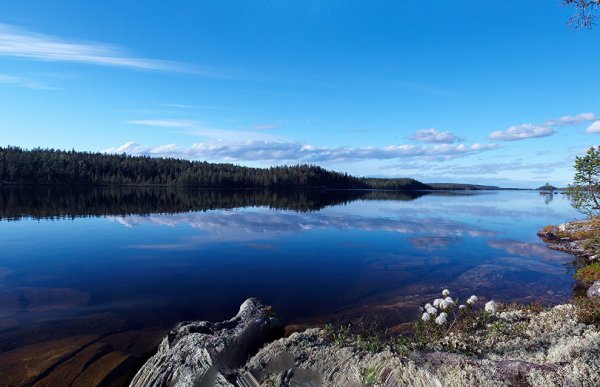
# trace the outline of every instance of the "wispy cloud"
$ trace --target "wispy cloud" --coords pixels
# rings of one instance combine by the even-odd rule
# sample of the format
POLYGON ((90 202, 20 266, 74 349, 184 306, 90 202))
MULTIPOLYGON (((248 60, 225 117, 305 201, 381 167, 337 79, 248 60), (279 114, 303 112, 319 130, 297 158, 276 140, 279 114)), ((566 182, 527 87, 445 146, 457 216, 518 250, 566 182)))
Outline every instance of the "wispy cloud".
POLYGON ((11 75, 5 74, 0 74, 0 85, 6 85, 10 86, 21 87, 36 90, 55 90, 58 88, 51 86, 47 85, 30 79, 25 77, 11 75))
POLYGON ((547 137, 556 133, 555 127, 560 126, 573 126, 596 120, 598 117, 593 113, 583 113, 573 116, 568 115, 555 119, 551 119, 546 121, 540 125, 530 123, 512 126, 505 130, 493 131, 488 137, 489 139, 501 141, 512 141, 523 140, 533 138, 547 137))
POLYGON ((445 165, 426 163, 406 163, 381 166, 381 169, 394 169, 415 170, 439 172, 440 175, 447 176, 494 175, 504 171, 530 171, 536 173, 544 173, 553 171, 558 168, 563 168, 569 165, 567 161, 561 160, 560 161, 550 162, 528 163, 517 161, 494 163, 492 162, 484 163, 453 165, 445 165))
POLYGON ((561 117, 558 119, 552 119, 545 122, 545 126, 570 126, 588 122, 598 119, 594 113, 583 113, 573 116, 569 116, 569 115, 561 117))
POLYGON ((176 71, 191 71, 181 64, 175 62, 153 59, 142 58, 130 55, 120 48, 113 45, 94 42, 76 42, 49 35, 34 32, 8 24, 0 23, 0 55, 28 59, 45 61, 74 62, 143 70, 176 71))
POLYGON ((196 127, 198 123, 195 121, 190 120, 170 119, 144 119, 140 120, 128 120, 124 122, 136 125, 151 126, 156 127, 179 128, 187 128, 196 127))
POLYGON ((392 145, 384 147, 360 147, 356 148, 346 147, 329 148, 295 142, 281 141, 252 140, 244 142, 216 141, 197 143, 189 147, 184 147, 174 144, 146 147, 133 142, 129 142, 121 146, 103 150, 107 153, 126 153, 134 155, 147 155, 196 159, 237 161, 316 162, 351 162, 367 160, 386 160, 404 158, 420 158, 444 160, 480 153, 498 148, 495 144, 481 144, 463 145, 443 144, 431 146, 417 145, 392 145))
POLYGON ((554 134, 555 132, 554 128, 547 126, 540 126, 532 124, 522 124, 520 125, 513 126, 503 131, 493 131, 488 137, 493 140, 504 141, 513 141, 550 136, 554 134))
POLYGON ((280 125, 278 124, 274 124, 274 123, 272 124, 258 124, 253 126, 254 129, 261 130, 270 130, 275 129, 280 127, 280 125))
POLYGON ((587 127, 586 132, 587 133, 600 133, 600 120, 597 120, 589 126, 587 127))
POLYGON ((413 140, 421 142, 440 143, 444 143, 448 144, 458 141, 458 137, 451 133, 447 131, 440 131, 434 128, 429 129, 417 130, 410 138, 413 140))
POLYGON ((171 108, 182 109, 193 109, 194 107, 194 106, 183 104, 175 104, 172 103, 168 104, 160 104, 160 106, 171 108))

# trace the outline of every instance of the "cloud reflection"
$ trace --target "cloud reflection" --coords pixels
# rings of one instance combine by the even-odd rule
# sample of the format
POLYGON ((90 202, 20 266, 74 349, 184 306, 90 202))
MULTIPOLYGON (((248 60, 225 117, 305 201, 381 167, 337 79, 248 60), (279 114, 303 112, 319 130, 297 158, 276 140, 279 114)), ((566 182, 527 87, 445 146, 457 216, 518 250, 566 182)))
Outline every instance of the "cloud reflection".
MULTIPOLYGON (((161 214, 145 216, 108 217, 109 220, 117 222, 127 227, 135 227, 148 224, 168 227, 189 226, 204 233, 199 237, 204 240, 225 241, 247 240, 254 238, 268 238, 272 236, 287 233, 300 233, 315 230, 333 229, 338 230, 356 230, 370 232, 391 232, 406 235, 417 235, 410 240, 416 247, 424 248, 428 245, 432 247, 442 247, 456 242, 463 236, 477 238, 497 236, 496 232, 447 219, 437 218, 411 218, 373 217, 353 214, 303 213, 280 211, 213 211, 198 213, 161 214)), ((148 244, 133 246, 140 248, 164 248, 177 247, 174 245, 157 245, 148 244)))

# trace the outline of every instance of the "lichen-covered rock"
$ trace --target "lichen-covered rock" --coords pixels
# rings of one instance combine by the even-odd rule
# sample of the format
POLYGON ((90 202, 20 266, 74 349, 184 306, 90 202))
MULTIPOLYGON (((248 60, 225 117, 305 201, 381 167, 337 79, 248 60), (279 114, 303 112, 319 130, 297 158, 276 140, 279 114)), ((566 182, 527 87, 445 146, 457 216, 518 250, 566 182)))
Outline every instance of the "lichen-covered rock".
POLYGON ((378 386, 461 386, 465 385, 496 386, 530 385, 535 386, 600 386, 600 333, 594 327, 576 322, 576 309, 571 305, 560 305, 540 313, 527 312, 519 309, 497 313, 494 318, 496 330, 482 329, 476 333, 452 335, 422 351, 412 351, 402 356, 389 348, 376 353, 365 352, 352 345, 337 346, 327 340, 322 331, 315 329, 293 334, 288 338, 277 340, 259 351, 244 367, 245 380, 253 380, 255 386, 274 386, 319 385, 360 386, 367 384, 378 386))
POLYGON ((248 358, 266 343, 280 336, 282 331, 280 321, 271 311, 269 307, 263 305, 255 299, 248 299, 241 306, 237 315, 229 320, 217 323, 205 322, 189 322, 181 323, 164 338, 159 347, 157 353, 148 360, 135 376, 130 386, 175 386, 179 387, 196 386, 232 386, 238 376, 235 371, 244 365, 248 358))
POLYGON ((594 283, 587 291, 587 296, 591 299, 597 302, 600 302, 600 280, 594 283))
POLYGON ((537 234, 547 245, 551 249, 568 253, 591 260, 596 258, 596 254, 595 250, 589 248, 589 241, 597 234, 600 223, 600 219, 592 219, 575 221, 562 224, 558 226, 547 226, 537 234))

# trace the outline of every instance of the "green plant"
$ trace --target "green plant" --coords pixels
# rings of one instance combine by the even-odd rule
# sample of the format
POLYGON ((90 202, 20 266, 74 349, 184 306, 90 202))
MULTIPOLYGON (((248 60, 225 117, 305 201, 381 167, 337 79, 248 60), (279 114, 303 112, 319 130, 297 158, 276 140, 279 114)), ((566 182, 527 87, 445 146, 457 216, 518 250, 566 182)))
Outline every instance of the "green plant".
POLYGON ((600 328, 600 303, 597 302, 586 297, 575 297, 573 302, 577 309, 577 318, 579 322, 587 324, 591 324, 595 325, 600 328))
POLYGON ((381 351, 384 347, 383 341, 380 335, 371 333, 369 334, 361 334, 357 335, 357 344, 360 349, 364 351, 373 353, 381 351))
POLYGON ((332 324, 328 324, 324 326, 323 332, 327 338, 337 346, 339 347, 343 346, 350 340, 351 336, 350 334, 351 326, 350 324, 342 325, 336 328, 332 324))
POLYGON ((369 385, 373 385, 374 383, 378 381, 381 371, 384 367, 380 365, 373 367, 367 369, 363 371, 362 378, 363 384, 369 385))
POLYGON ((596 281, 600 280, 600 263, 596 262, 579 269, 575 274, 574 277, 584 285, 586 286, 590 286, 596 281))
POLYGON ((585 155, 580 157, 576 157, 575 166, 575 172, 573 182, 567 189, 573 207, 582 213, 591 217, 600 213, 600 198, 598 190, 600 186, 600 148, 590 147, 585 155))
POLYGON ((410 357, 412 353, 413 341, 410 337, 406 336, 401 336, 396 339, 396 340, 392 348, 394 350, 401 356, 408 357, 410 357))

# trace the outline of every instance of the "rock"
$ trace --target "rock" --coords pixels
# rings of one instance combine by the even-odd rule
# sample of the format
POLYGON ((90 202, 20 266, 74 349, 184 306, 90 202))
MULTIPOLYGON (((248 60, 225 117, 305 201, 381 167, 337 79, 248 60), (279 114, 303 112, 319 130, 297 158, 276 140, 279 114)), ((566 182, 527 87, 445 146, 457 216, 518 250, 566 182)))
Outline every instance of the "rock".
POLYGON ((31 385, 37 382, 44 375, 52 371, 55 367, 71 357, 78 352, 97 339, 97 336, 77 336, 64 339, 48 341, 19 348, 4 352, 0 356, 0 378, 2 385, 31 385))
POLYGON ((125 385, 127 381, 126 378, 132 376, 126 372, 135 363, 135 359, 130 355, 117 351, 113 351, 99 358, 81 372, 70 386, 75 387, 100 386, 104 385, 108 386, 113 385, 125 385))
POLYGON ((546 226, 537 234, 547 245, 551 249, 571 254, 588 259, 595 255, 595 251, 589 248, 589 242, 591 238, 594 238, 600 225, 600 219, 594 219, 582 220, 565 223, 558 226, 546 226))
POLYGON ((80 351, 74 356, 69 358, 50 371, 47 376, 44 377, 34 384, 33 387, 52 386, 70 386, 77 377, 84 371, 86 367, 97 359, 112 351, 109 345, 102 343, 92 343, 80 351))
POLYGON ((368 383, 377 386, 438 386, 451 385, 504 386, 511 385, 554 386, 600 386, 600 334, 594 326, 581 324, 576 321, 576 308, 571 305, 561 305, 536 314, 523 311, 505 312, 502 326, 521 333, 492 332, 485 330, 466 333, 464 337, 457 336, 435 343, 425 351, 413 350, 405 357, 389 348, 374 353, 361 350, 351 343, 336 346, 318 329, 310 329, 273 342, 262 349, 247 363, 239 385, 246 386, 265 385, 283 387, 303 385, 362 386, 368 383), (478 351, 462 351, 456 343, 448 347, 439 346, 444 341, 451 345, 452 341, 467 343, 478 351))
POLYGON ((597 302, 600 302, 600 280, 597 280, 587 291, 587 296, 591 299, 597 302))
POLYGON ((131 381, 131 386, 220 386, 232 386, 238 377, 236 370, 244 365, 250 356, 257 352, 264 344, 281 336, 283 332, 281 323, 268 307, 261 304, 258 300, 251 298, 242 304, 237 315, 231 319, 223 322, 213 323, 204 321, 179 323, 162 341, 156 354, 148 360, 131 381))

